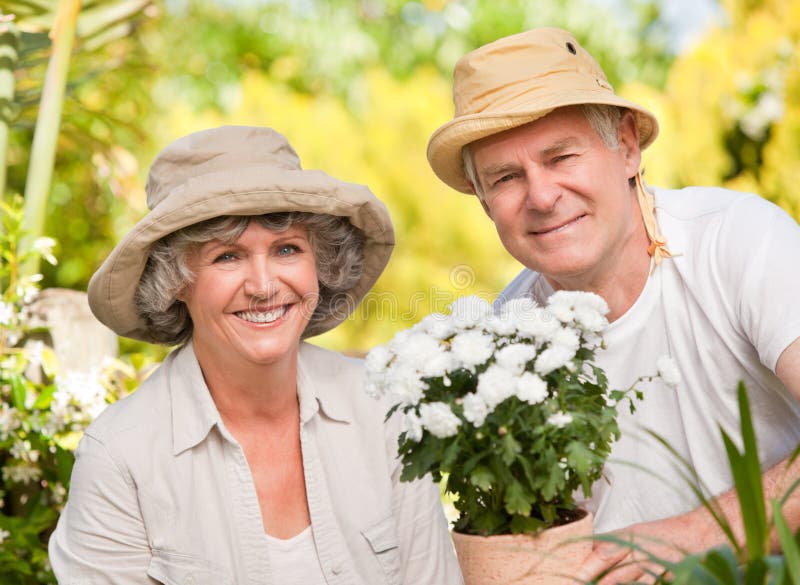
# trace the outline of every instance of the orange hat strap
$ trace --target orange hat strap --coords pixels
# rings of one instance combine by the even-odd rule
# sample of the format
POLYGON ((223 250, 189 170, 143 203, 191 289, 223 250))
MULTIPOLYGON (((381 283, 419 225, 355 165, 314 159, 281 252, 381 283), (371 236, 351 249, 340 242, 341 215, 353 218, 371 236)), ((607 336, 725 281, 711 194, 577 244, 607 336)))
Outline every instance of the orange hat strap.
POLYGON ((636 173, 637 197, 647 234, 651 243, 648 248, 648 253, 654 260, 654 268, 665 258, 669 258, 673 256, 671 252, 666 248, 666 240, 661 236, 655 216, 655 201, 654 197, 645 187, 642 178, 642 172, 636 173))

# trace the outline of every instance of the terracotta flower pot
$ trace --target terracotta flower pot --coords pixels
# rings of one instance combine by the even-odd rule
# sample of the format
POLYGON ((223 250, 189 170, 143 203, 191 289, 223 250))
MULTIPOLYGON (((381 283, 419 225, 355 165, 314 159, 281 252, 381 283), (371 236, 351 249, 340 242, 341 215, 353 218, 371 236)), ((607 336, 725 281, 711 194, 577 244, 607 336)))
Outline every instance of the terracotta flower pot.
POLYGON ((569 541, 592 535, 592 514, 588 513, 583 518, 574 522, 548 529, 536 535, 520 534, 500 535, 485 537, 452 532, 452 536, 466 585, 575 585, 576 581, 570 577, 592 550, 592 541, 588 539, 569 541))

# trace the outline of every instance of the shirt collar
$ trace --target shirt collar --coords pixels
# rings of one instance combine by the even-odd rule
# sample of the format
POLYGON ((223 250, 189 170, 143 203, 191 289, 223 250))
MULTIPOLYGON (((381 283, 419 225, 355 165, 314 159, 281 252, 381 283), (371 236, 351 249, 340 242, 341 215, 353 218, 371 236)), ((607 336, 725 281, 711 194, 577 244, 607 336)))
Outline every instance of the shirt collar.
POLYGON ((206 437, 215 425, 222 430, 225 437, 230 438, 223 425, 218 411, 205 382, 202 372, 190 341, 184 346, 168 356, 168 382, 171 396, 173 431, 173 455, 198 445, 206 437))
POLYGON ((338 354, 304 342, 300 346, 298 357, 298 394, 300 409, 301 423, 305 424, 319 411, 328 418, 339 422, 352 423, 354 418, 351 402, 345 395, 355 389, 350 387, 352 381, 342 375, 338 375, 342 357, 338 354))
MULTIPOLYGON (((168 383, 171 396, 173 431, 173 454, 178 454, 197 445, 205 439, 213 427, 217 426, 224 438, 236 442, 227 431, 206 384, 191 342, 169 354, 164 364, 168 369, 168 383)), ((319 412, 329 419, 346 423, 353 422, 354 416, 350 402, 343 394, 353 390, 346 381, 337 375, 339 355, 306 343, 301 343, 298 356, 297 380, 301 422, 305 424, 319 412)))

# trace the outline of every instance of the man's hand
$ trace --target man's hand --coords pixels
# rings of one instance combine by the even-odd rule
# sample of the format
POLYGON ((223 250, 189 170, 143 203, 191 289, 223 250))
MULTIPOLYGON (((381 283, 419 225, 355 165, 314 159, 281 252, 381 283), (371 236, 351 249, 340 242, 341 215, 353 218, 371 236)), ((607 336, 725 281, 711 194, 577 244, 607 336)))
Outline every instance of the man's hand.
POLYGON ((610 571, 597 581, 600 585, 608 585, 633 582, 640 583, 655 583, 655 577, 664 571, 663 566, 650 560, 650 555, 664 561, 678 561, 688 553, 698 553, 723 542, 724 536, 705 509, 701 508, 686 514, 666 519, 633 525, 610 535, 633 546, 607 541, 596 541, 592 552, 585 560, 579 570, 579 577, 584 581, 589 581, 608 571, 610 571))

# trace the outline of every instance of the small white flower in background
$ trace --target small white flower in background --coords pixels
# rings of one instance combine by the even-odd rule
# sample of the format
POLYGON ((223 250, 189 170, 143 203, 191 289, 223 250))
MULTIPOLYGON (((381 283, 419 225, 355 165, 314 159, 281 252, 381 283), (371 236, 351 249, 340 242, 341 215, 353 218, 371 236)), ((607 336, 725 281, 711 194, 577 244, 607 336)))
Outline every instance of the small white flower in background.
POLYGON ((529 344, 517 343, 513 343, 498 350, 495 355, 496 363, 516 375, 518 375, 522 373, 527 363, 536 357, 536 348, 529 344))
POLYGON ((423 427, 436 437, 441 438, 446 438, 455 435, 461 422, 460 418, 455 415, 447 404, 442 402, 422 403, 419 408, 419 416, 423 427))
POLYGON ((2 476, 4 481, 11 481, 15 483, 29 484, 29 483, 37 481, 41 476, 41 470, 27 462, 22 462, 14 465, 7 465, 2 468, 2 476))
POLYGON ((0 529, 0 544, 2 544, 11 534, 8 530, 0 529))
POLYGON ((563 428, 572 422, 573 419, 572 416, 566 413, 560 411, 553 414, 547 419, 547 423, 554 426, 558 428, 563 428))
POLYGON ((681 376, 680 371, 672 358, 668 356, 663 356, 658 359, 657 364, 658 375, 661 377, 665 384, 671 387, 677 387, 681 382, 681 376))
POLYGON ((17 409, 12 406, 10 406, 5 402, 0 403, 0 440, 5 441, 11 433, 20 427, 21 423, 17 409))
POLYGON ((46 261, 52 265, 57 265, 57 260, 53 254, 52 251, 56 244, 56 242, 53 238, 47 237, 39 237, 32 243, 32 250, 38 252, 46 261))
POLYGON ((534 367, 535 371, 541 375, 546 375, 554 370, 566 365, 574 358, 576 352, 575 349, 561 345, 554 345, 544 350, 537 358, 534 367))
POLYGON ((29 363, 34 366, 39 366, 42 364, 43 352, 46 345, 40 340, 34 340, 32 341, 26 342, 25 347, 28 357, 29 363))
POLYGON ((407 438, 415 442, 419 442, 421 440, 423 432, 422 424, 419 416, 411 410, 403 415, 403 430, 406 434, 407 438))
POLYGON ((53 395, 53 402, 64 404, 74 403, 81 411, 85 413, 92 419, 96 418, 107 406, 106 398, 107 392, 106 388, 100 383, 98 373, 94 368, 88 372, 72 371, 57 375, 55 379, 56 389, 53 395))
POLYGON ((14 306, 10 303, 0 302, 0 326, 7 326, 12 325, 15 313, 14 306))
POLYGON ((479 375, 477 386, 477 393, 492 411, 500 402, 513 395, 516 389, 516 377, 512 372, 496 364, 489 367, 486 371, 479 375))
POLYGON ((475 366, 485 363, 492 355, 495 349, 493 337, 479 331, 467 331, 456 334, 451 343, 451 350, 454 356, 464 367, 473 371, 475 366))
POLYGON ((516 390, 516 394, 519 399, 530 404, 538 404, 544 401, 548 396, 548 392, 547 383, 538 376, 529 372, 524 372, 517 382, 516 390))
POLYGON ((463 404, 464 418, 476 427, 478 427, 482 425, 490 411, 488 406, 484 400, 478 395, 475 393, 468 393, 463 398, 463 404))
POLYGON ((450 319, 454 326, 465 329, 479 325, 488 317, 492 314, 492 307, 487 301, 477 296, 465 296, 458 299, 450 305, 450 319))

